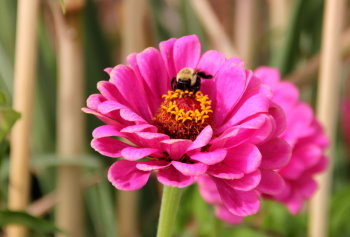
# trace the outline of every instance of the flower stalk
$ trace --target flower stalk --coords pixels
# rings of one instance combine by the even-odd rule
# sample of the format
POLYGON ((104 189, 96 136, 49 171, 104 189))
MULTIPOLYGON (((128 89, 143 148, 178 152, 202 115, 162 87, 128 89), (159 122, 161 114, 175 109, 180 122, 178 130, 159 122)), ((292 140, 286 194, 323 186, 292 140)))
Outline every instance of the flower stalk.
POLYGON ((183 191, 183 189, 173 187, 169 186, 164 186, 163 189, 163 193, 161 205, 159 221, 158 224, 157 237, 169 237, 171 236, 173 232, 173 228, 175 221, 179 204, 183 191))

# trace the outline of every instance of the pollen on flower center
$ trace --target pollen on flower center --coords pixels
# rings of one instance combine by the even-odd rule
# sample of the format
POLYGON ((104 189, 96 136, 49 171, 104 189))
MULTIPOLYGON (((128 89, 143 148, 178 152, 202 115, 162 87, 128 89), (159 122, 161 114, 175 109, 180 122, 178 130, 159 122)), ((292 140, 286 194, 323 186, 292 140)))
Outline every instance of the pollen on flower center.
POLYGON ((194 140, 204 127, 211 123, 211 116, 213 112, 211 108, 211 101, 207 95, 205 95, 200 91, 194 92, 186 90, 180 90, 178 89, 174 91, 170 91, 165 95, 163 95, 164 100, 159 109, 156 115, 153 119, 155 125, 158 127, 159 131, 168 135, 172 138, 181 138, 194 140))

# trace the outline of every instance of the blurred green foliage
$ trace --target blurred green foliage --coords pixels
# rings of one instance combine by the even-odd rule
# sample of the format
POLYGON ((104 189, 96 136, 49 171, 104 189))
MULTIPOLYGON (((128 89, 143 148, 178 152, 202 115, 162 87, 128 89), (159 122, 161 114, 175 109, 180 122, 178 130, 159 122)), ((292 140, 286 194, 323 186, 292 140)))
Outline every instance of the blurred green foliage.
POLYGON ((6 210, 0 210, 0 227, 4 227, 7 225, 11 224, 15 224, 22 225, 27 227, 34 232, 33 233, 33 234, 38 233, 48 233, 63 232, 51 222, 48 221, 42 218, 39 218, 31 215, 25 212, 14 211, 6 210))

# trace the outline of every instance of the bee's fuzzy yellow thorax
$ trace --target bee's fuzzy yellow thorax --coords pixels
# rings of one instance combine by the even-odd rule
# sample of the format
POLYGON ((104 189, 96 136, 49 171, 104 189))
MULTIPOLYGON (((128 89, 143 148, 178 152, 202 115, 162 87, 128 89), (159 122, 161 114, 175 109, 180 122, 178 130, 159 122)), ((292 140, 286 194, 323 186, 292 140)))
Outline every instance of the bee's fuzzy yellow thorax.
POLYGON ((174 91, 170 91, 165 95, 163 95, 164 100, 157 114, 154 118, 155 125, 164 133, 173 138, 183 138, 194 139, 204 127, 208 125, 211 121, 211 116, 213 112, 211 108, 211 101, 208 96, 199 91, 195 93, 191 91, 176 90, 174 91))

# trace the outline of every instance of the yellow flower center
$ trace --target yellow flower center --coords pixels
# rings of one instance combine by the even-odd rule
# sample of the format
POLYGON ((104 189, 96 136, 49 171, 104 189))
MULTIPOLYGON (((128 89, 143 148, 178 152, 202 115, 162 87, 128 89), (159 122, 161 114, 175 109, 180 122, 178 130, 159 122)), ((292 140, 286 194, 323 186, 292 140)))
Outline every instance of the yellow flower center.
POLYGON ((195 93, 186 90, 184 91, 179 89, 174 91, 170 91, 165 95, 162 96, 164 100, 159 109, 156 115, 153 119, 154 123, 162 133, 168 134, 171 138, 182 138, 194 140, 201 130, 211 122, 211 116, 213 112, 211 108, 211 101, 208 96, 199 91, 195 93))

